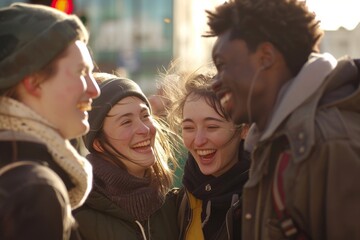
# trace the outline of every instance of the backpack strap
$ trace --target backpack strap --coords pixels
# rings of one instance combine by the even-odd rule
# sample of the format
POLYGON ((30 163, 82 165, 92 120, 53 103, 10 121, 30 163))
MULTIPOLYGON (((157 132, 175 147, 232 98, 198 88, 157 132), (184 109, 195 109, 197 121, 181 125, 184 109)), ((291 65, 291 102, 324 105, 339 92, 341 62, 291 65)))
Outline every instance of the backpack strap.
POLYGON ((180 231, 180 235, 184 234, 183 233, 183 231, 185 220, 187 200, 186 191, 184 188, 182 188, 179 193, 178 197, 180 204, 176 204, 178 205, 178 223, 180 231))
POLYGON ((4 166, 0 168, 0 177, 6 173, 18 167, 24 166, 27 165, 39 165, 38 163, 30 161, 23 161, 19 162, 13 162, 4 166))
POLYGON ((291 153, 286 151, 280 154, 275 170, 274 179, 272 187, 272 196, 275 209, 277 215, 280 222, 280 226, 282 230, 284 235, 288 238, 293 238, 297 240, 304 240, 309 239, 295 224, 293 220, 288 212, 285 207, 285 195, 283 177, 284 172, 288 165, 291 159, 291 153))

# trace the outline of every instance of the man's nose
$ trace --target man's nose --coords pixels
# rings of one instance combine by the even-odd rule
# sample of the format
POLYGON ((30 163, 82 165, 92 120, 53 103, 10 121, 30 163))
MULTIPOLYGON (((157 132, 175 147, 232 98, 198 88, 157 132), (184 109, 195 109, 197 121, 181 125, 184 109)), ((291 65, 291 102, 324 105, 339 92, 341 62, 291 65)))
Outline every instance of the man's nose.
POLYGON ((212 81, 212 85, 211 86, 213 91, 217 92, 221 87, 221 82, 219 78, 219 74, 217 74, 213 77, 212 81))

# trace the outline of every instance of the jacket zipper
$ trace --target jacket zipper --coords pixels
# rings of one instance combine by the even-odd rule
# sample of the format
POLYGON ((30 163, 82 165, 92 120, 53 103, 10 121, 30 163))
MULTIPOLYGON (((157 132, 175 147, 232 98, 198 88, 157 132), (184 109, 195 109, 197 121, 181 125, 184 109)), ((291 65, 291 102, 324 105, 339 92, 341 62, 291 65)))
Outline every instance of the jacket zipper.
POLYGON ((184 218, 188 217, 187 218, 187 225, 185 229, 185 231, 182 231, 182 229, 180 230, 184 233, 183 234, 182 236, 180 234, 180 236, 182 239, 187 236, 187 234, 189 230, 190 226, 192 222, 193 211, 190 210, 190 206, 189 199, 187 191, 185 191, 186 196, 187 200, 187 205, 188 209, 186 211, 186 207, 184 210, 188 213, 185 213, 184 218))

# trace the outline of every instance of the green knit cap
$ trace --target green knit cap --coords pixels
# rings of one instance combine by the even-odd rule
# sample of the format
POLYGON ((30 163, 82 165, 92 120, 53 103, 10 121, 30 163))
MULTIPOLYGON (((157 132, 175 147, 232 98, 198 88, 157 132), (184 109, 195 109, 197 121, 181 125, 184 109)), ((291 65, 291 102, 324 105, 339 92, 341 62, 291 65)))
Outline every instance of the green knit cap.
MULTIPOLYGON (((90 129, 88 133, 83 136, 84 143, 89 152, 96 152, 93 146, 93 142, 102 129, 105 118, 108 113, 114 105, 121 100, 127 97, 132 96, 136 97, 142 100, 148 106, 151 112, 151 106, 147 98, 137 83, 132 80, 111 75, 107 73, 107 79, 100 83, 99 86, 101 92, 100 96, 93 100, 92 106, 92 110, 89 112, 89 116, 88 120, 90 125, 90 129)), ((95 78, 102 75, 98 73, 94 73, 95 78)))
POLYGON ((60 11, 53 8, 41 5, 21 3, 16 3, 0 9, 0 89, 6 89, 14 86, 25 77, 40 70, 59 54, 68 47, 70 43, 78 39, 87 43, 88 39, 88 32, 78 17, 74 15, 68 15, 60 11))

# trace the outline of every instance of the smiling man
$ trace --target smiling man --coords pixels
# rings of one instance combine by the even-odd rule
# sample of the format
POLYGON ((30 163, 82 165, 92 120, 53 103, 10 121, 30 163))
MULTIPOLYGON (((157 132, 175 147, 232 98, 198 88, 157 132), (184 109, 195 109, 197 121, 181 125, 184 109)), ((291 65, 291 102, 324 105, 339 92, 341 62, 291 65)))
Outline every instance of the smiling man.
POLYGON ((0 204, 0 239, 4 240, 35 239, 39 240, 78 239, 77 226, 71 211, 82 205, 89 194, 92 184, 92 165, 76 151, 69 141, 85 134, 89 131, 88 113, 91 109, 92 100, 99 96, 100 92, 92 74, 94 64, 87 46, 88 40, 88 32, 78 17, 66 14, 50 7, 35 4, 16 3, 0 9, 0 204))
POLYGON ((359 62, 346 57, 336 60, 329 54, 318 54, 318 44, 323 33, 314 14, 307 9, 304 1, 286 0, 235 0, 220 6, 213 12, 208 12, 210 31, 208 36, 216 36, 217 40, 213 49, 213 59, 218 71, 213 87, 223 106, 237 125, 246 122, 253 124, 246 140, 246 146, 253 154, 250 178, 244 188, 242 239, 334 239, 360 239, 360 233, 356 219, 360 214, 360 187, 355 183, 360 180, 360 117, 359 62))

